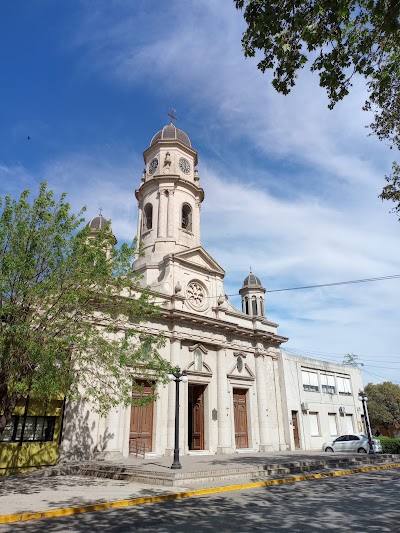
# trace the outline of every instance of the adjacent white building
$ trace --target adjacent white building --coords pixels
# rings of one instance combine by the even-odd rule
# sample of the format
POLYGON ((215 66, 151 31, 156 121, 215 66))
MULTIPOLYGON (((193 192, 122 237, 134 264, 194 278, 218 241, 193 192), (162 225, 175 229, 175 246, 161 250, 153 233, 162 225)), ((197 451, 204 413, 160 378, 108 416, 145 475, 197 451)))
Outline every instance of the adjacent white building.
MULTIPOLYGON (((242 310, 234 308, 225 295, 224 284, 225 270, 202 248, 200 237, 201 228, 200 215, 204 194, 197 169, 198 155, 186 133, 171 123, 157 133, 144 153, 145 170, 136 193, 139 211, 137 234, 144 253, 134 262, 133 269, 143 275, 143 284, 150 287, 162 309, 160 317, 143 327, 150 331, 163 333, 167 341, 160 355, 188 373, 189 383, 181 384, 180 407, 180 453, 229 453, 243 451, 274 451, 292 449, 321 449, 322 442, 338 434, 359 430, 361 421, 360 407, 357 395, 362 385, 359 370, 288 355, 279 348, 289 339, 278 334, 278 326, 266 317, 265 289, 257 276, 251 272, 245 279, 241 288, 242 310)), ((147 454, 172 455, 174 446, 175 383, 159 385, 157 402, 145 407, 117 408, 104 419, 93 413, 89 405, 70 405, 66 412, 62 455, 67 458, 126 456, 135 451, 138 445, 145 446, 147 454)), ((97 216, 91 223, 94 230, 102 224, 97 216)))

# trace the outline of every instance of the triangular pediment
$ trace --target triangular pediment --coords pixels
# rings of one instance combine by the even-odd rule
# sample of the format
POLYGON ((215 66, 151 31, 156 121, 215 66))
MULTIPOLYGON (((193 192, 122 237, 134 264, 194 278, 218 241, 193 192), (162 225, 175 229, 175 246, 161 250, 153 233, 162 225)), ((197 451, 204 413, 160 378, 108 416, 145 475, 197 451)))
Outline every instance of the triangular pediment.
MULTIPOLYGON (((227 376, 230 379, 240 380, 247 381, 253 381, 255 380, 255 376, 251 369, 250 368, 247 363, 243 362, 243 366, 242 366, 240 371, 239 372, 237 361, 235 364, 228 373, 227 376)), ((244 357, 240 354, 237 354, 242 357, 244 357)))
POLYGON ((186 265, 220 274, 221 276, 225 276, 225 272, 215 260, 200 246, 174 254, 174 259, 186 265))

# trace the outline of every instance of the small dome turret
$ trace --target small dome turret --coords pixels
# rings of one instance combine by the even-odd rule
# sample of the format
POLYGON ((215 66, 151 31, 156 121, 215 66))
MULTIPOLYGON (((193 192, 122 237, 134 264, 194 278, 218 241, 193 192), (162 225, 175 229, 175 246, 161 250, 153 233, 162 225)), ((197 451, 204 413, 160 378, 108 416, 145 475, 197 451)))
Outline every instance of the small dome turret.
POLYGON ((265 317, 265 304, 264 295, 266 291, 262 284, 261 280, 254 274, 250 271, 249 275, 245 279, 242 287, 239 292, 242 298, 242 312, 252 317, 258 316, 265 317))
POLYGON ((243 283, 242 288, 263 288, 263 286, 260 279, 251 272, 250 273, 245 279, 243 283))
POLYGON ((105 228, 109 222, 109 221, 104 218, 101 213, 100 214, 89 221, 87 225, 90 229, 92 231, 98 231, 105 228))

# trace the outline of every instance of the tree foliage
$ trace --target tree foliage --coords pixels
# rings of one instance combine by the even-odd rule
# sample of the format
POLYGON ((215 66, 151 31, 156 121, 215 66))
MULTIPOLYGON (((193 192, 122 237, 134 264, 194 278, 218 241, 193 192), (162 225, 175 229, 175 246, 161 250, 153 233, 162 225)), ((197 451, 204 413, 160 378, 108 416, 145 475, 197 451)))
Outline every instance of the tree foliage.
POLYGON ((88 227, 82 228, 84 208, 78 215, 72 215, 64 193, 57 201, 52 191, 47 190, 46 183, 42 183, 37 198, 29 202, 29 191, 23 192, 17 201, 8 196, 0 204, 0 435, 11 417, 17 402, 28 395, 45 400, 61 395, 89 401, 98 412, 104 414, 111 408, 122 402, 127 405, 131 402, 133 376, 138 375, 155 379, 164 379, 170 365, 159 356, 157 349, 164 343, 162 337, 145 334, 143 328, 138 328, 140 321, 153 316, 157 310, 148 292, 139 289, 139 278, 130 270, 135 247, 124 244, 117 250, 114 246, 115 240, 108 226, 92 237, 88 227))
MULTIPOLYGON (((400 148, 400 2, 392 0, 235 0, 237 9, 244 9, 244 17, 247 27, 242 40, 245 56, 252 57, 260 50, 263 56, 257 66, 262 72, 273 70, 273 86, 279 93, 288 94, 295 85, 299 70, 311 61, 311 72, 318 72, 321 87, 326 88, 330 110, 349 93, 354 75, 365 77, 369 96, 363 109, 373 111, 374 119, 370 127, 380 140, 386 140, 391 147, 400 148)), ((386 178, 388 183, 381 195, 382 200, 393 200, 396 205, 394 210, 400 214, 399 184, 400 168, 393 162, 392 174, 386 178)))
POLYGON ((400 386, 390 382, 385 382, 378 384, 369 384, 364 388, 368 398, 368 411, 370 419, 372 425, 383 426, 388 429, 391 426, 396 429, 400 428, 400 386))

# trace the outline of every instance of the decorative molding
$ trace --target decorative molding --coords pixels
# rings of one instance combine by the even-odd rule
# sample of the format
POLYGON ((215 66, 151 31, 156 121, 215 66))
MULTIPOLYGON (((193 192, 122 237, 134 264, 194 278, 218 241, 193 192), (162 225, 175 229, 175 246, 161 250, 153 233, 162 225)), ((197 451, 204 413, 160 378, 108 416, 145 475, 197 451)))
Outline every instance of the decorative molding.
POLYGON ((205 354, 209 353, 208 352, 208 350, 200 343, 198 343, 194 345, 189 347, 189 351, 192 352, 197 349, 199 349, 205 354))
POLYGON ((236 374, 232 373, 237 369, 236 363, 227 375, 228 379, 233 379, 247 381, 255 381, 256 378, 254 374, 246 363, 244 365, 244 370, 247 371, 248 375, 247 376, 242 374, 236 374))
POLYGON ((234 352, 233 356, 234 355, 236 357, 240 356, 244 359, 248 356, 242 352, 234 352))

